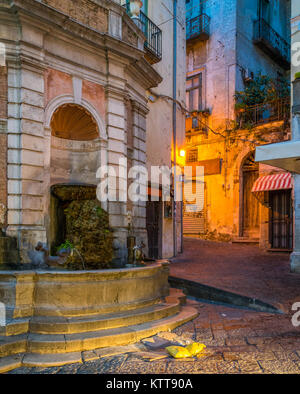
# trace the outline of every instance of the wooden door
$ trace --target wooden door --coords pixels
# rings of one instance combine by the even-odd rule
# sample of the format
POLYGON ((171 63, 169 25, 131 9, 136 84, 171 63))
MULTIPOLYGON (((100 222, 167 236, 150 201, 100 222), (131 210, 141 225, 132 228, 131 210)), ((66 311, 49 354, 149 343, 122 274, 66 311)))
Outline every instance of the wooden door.
POLYGON ((255 197, 254 193, 251 191, 255 182, 259 176, 258 165, 254 159, 254 153, 248 157, 243 166, 243 236, 251 238, 258 238, 259 236, 260 219, 259 210, 259 201, 255 197))
POLYGON ((148 257, 153 259, 157 259, 161 258, 162 252, 162 204, 160 201, 154 202, 149 200, 147 203, 146 223, 148 238, 148 257))

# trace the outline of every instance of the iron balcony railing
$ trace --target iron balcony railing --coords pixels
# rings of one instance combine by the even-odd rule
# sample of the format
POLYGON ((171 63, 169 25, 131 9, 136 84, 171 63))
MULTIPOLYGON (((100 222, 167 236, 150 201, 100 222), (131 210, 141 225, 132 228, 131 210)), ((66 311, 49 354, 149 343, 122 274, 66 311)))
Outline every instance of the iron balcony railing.
POLYGON ((288 70, 290 66, 290 44, 273 29, 265 20, 262 18, 254 22, 254 43, 257 45, 282 66, 288 70))
POLYGON ((237 116, 237 122, 240 129, 247 128, 253 126, 281 120, 288 122, 290 118, 290 97, 276 100, 269 102, 247 107, 247 108, 238 111, 237 116))
POLYGON ((141 11, 140 14, 140 19, 142 27, 142 30, 146 38, 145 45, 144 43, 145 48, 153 58, 153 61, 160 61, 162 58, 162 33, 161 29, 157 26, 141 11))
POLYGON ((210 30, 210 17, 205 14, 202 14, 187 20, 186 23, 186 39, 189 40, 198 38, 198 39, 202 40, 206 40, 209 38, 210 30))
MULTIPOLYGON (((144 45, 145 51, 146 49, 148 59, 151 63, 155 63, 159 62, 162 58, 162 32, 160 28, 152 22, 152 20, 145 15, 142 11, 140 11, 139 18, 136 23, 140 28, 143 32, 146 38, 144 45)), ((123 5, 126 9, 128 15, 131 16, 130 11, 130 1, 126 0, 123 5)))

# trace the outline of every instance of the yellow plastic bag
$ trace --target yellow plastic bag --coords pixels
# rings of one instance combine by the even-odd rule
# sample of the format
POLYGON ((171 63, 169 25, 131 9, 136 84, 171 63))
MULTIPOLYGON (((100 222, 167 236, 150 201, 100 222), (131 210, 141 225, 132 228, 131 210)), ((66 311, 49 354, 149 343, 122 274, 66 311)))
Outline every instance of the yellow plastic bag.
POLYGON ((166 348, 166 349, 171 356, 178 359, 180 358, 184 358, 191 357, 191 355, 189 351, 184 347, 180 346, 170 346, 166 348))
POLYGON ((206 347, 205 345, 200 343, 195 342, 191 344, 186 346, 186 348, 192 356, 196 356, 197 355, 205 349, 206 347))

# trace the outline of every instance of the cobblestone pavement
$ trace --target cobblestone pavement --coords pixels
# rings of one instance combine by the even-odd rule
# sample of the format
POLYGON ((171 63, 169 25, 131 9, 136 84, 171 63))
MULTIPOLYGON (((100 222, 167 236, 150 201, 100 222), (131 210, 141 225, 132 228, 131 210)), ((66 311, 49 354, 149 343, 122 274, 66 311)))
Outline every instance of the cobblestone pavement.
POLYGON ((290 307, 292 300, 300 300, 300 275, 289 274, 288 258, 283 255, 266 255, 253 246, 228 245, 186 240, 186 252, 171 264, 171 272, 195 280, 250 296, 255 296, 263 301, 280 301, 286 310, 286 314, 269 314, 188 300, 188 302, 199 310, 199 317, 173 331, 181 338, 204 343, 207 347, 201 357, 197 358, 178 360, 168 358, 152 361, 145 360, 142 353, 132 353, 98 359, 94 361, 53 368, 20 368, 9 373, 17 373, 39 374, 147 374, 153 373, 170 374, 212 374, 222 373, 235 374, 245 373, 266 374, 300 374, 300 327, 293 327, 291 320, 293 312, 290 307), (220 258, 225 255, 224 264, 220 258))
POLYGON ((197 307, 199 311, 199 317, 173 331, 180 337, 197 341, 204 343, 207 347, 202 357, 189 360, 177 360, 170 358, 153 361, 144 360, 141 353, 133 353, 104 358, 89 362, 52 368, 20 368, 9 373, 44 374, 144 374, 154 373, 169 374, 181 374, 222 373, 235 374, 244 373, 267 374, 271 373, 284 374, 291 373, 300 374, 300 328, 292 327, 290 314, 282 315, 275 315, 244 310, 217 305, 200 303, 189 299, 188 303, 197 307))
POLYGON ((293 302, 300 301, 300 274, 290 273, 289 254, 285 253, 270 253, 261 251, 258 246, 207 241, 194 238, 184 238, 184 253, 172 260, 171 269, 171 275, 196 281, 204 284, 250 297, 256 298, 272 304, 280 304, 289 310, 293 302))

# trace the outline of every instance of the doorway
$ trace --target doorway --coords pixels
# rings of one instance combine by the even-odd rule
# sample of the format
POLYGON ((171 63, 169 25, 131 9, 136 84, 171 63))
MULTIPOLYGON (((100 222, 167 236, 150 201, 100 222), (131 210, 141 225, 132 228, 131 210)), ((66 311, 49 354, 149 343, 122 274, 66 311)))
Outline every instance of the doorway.
POLYGON ((148 237, 148 257, 154 259, 158 259, 162 257, 162 206, 163 206, 161 201, 148 201, 147 204, 146 224, 148 237))
POLYGON ((246 159, 242 167, 242 176, 243 182, 242 188, 243 192, 242 201, 243 206, 242 211, 242 236, 249 238, 259 238, 260 228, 259 201, 255 198, 254 193, 251 192, 255 181, 256 181, 259 176, 259 165, 255 162, 254 153, 253 151, 246 159))
POLYGON ((292 250, 293 246, 293 222, 291 190, 280 190, 278 191, 271 191, 269 196, 270 200, 270 240, 271 248, 274 249, 292 250))

